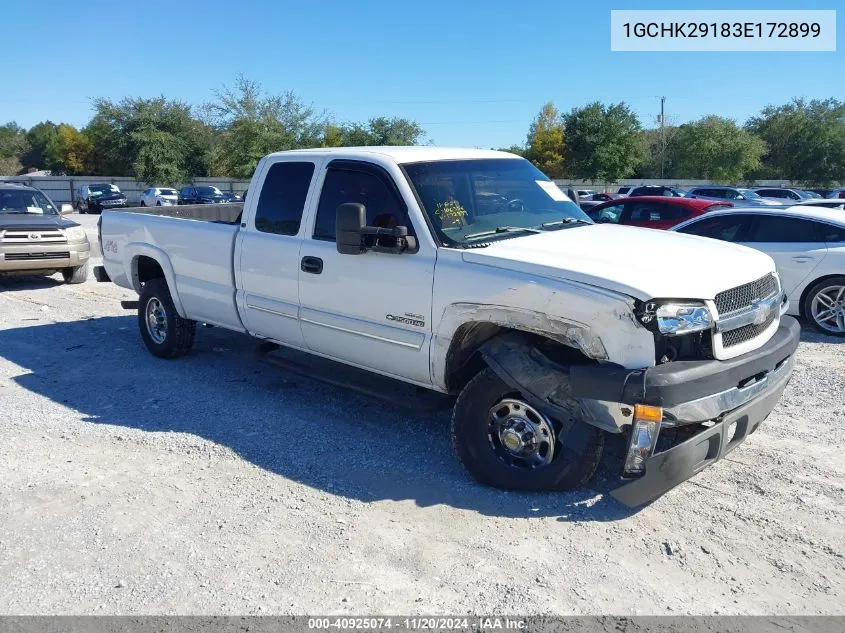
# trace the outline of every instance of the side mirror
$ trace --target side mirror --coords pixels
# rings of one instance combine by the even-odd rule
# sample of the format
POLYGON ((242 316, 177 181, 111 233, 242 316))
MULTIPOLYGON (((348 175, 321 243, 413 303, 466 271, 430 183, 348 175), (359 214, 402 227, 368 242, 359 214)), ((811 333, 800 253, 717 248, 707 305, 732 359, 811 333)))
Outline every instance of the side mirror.
POLYGON ((357 203, 345 203, 338 206, 336 213, 336 248, 339 253, 349 255, 358 255, 365 252, 362 238, 363 234, 362 230, 366 224, 366 211, 364 205, 357 203))
POLYGON ((73 208, 71 204, 66 203, 62 203, 60 206, 60 212, 62 215, 69 214, 73 213, 73 208))
POLYGON ((364 205, 359 203, 345 203, 337 206, 335 223, 336 245, 337 251, 342 254, 359 255, 369 250, 382 253, 399 254, 416 251, 417 246, 416 238, 408 235, 408 228, 404 226, 396 226, 392 228, 385 228, 366 225, 366 209, 364 205), (386 246, 378 242, 382 238, 391 238, 396 245, 386 246), (366 241, 365 236, 373 236, 366 241))

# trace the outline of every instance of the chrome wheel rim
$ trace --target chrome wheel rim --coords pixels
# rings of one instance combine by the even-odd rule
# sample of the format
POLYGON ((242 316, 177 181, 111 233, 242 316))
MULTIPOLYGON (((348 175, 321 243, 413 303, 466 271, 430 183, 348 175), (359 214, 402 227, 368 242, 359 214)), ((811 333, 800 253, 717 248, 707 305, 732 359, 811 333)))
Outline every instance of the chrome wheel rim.
POLYGON ((488 438, 493 449, 498 458, 513 467, 532 470, 548 466, 553 460, 555 453, 555 432, 552 422, 535 408, 518 399, 503 399, 492 407, 488 413, 488 438))
POLYGON ((145 320, 148 333, 152 340, 157 344, 163 344, 167 337, 167 323, 166 312, 163 305, 157 298, 153 297, 148 300, 145 310, 145 320))
POLYGON ((845 286, 837 285, 824 288, 813 297, 811 305, 811 314, 816 324, 823 329, 835 333, 845 333, 845 286))

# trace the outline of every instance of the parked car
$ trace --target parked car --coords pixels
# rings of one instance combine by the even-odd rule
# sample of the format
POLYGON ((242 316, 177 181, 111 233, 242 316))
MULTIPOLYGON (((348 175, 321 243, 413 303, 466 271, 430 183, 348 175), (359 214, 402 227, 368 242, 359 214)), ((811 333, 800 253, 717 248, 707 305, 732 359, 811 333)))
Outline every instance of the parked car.
POLYGON ((674 227, 674 231, 732 242, 763 251, 775 260, 784 290, 789 300, 788 313, 805 317, 818 331, 841 337, 845 336, 845 214, 838 210, 808 206, 792 206, 784 210, 744 209, 719 211, 674 227))
POLYGON ((790 201, 799 201, 808 199, 812 196, 807 195, 804 191, 798 189, 788 188, 760 187, 753 190, 760 196, 766 198, 784 199, 790 201))
POLYGON ((683 197, 683 194, 678 190, 672 187, 657 185, 646 185, 633 188, 628 194, 629 197, 644 196, 683 197))
POLYGON ((823 198, 828 197, 832 190, 827 188, 815 188, 807 190, 818 195, 823 198))
POLYGON ((60 270, 66 283, 77 284, 87 280, 90 244, 84 229, 77 223, 62 216, 73 211, 72 204, 63 204, 59 208, 41 191, 32 187, 0 182, 0 276, 7 274, 53 274, 60 270))
POLYGON ((122 208, 127 207, 127 198, 116 185, 109 183, 95 183, 84 185, 78 189, 77 194, 76 207, 78 212, 82 214, 91 213, 100 213, 103 209, 122 208))
POLYGON ((628 193, 635 187, 631 186, 625 185, 619 187, 616 193, 621 197, 624 197, 630 194, 628 193))
POLYGON ((182 205, 191 204, 204 204, 225 203, 225 198, 221 191, 216 187, 212 186, 186 186, 179 191, 178 198, 178 204, 182 205))
POLYGON ((751 189, 725 186, 713 186, 709 185, 705 187, 697 187, 693 188, 687 193, 686 197, 695 199, 728 200, 742 206, 769 206, 782 205, 784 201, 773 199, 763 198, 751 189))
POLYGON ((222 192, 224 199, 223 201, 227 203, 233 203, 242 202, 243 199, 241 195, 234 192, 222 192))
POLYGON ((826 197, 829 199, 845 199, 845 188, 838 188, 830 191, 830 192, 826 197))
POLYGON ((768 417, 791 377, 800 329, 795 319, 781 316, 781 291, 773 260, 764 253, 668 232, 595 224, 550 180, 526 160, 502 151, 425 147, 330 148, 282 152, 263 157, 256 168, 241 219, 232 224, 175 217, 106 212, 100 226, 102 241, 111 245, 96 276, 139 292, 138 331, 151 355, 171 359, 190 353, 198 322, 249 333, 265 341, 264 351, 282 345, 314 355, 299 366, 352 386, 364 370, 394 379, 385 386, 370 374, 366 384, 395 399, 406 383, 414 394, 456 396, 451 433, 457 455, 471 475, 487 485, 522 490, 561 490, 582 486, 598 467, 606 433, 623 434, 627 446, 617 464, 624 477, 610 494, 629 506, 653 499, 735 448, 768 417), (479 213, 480 192, 496 192, 508 201, 479 213), (683 433, 667 433, 659 449, 656 443, 664 420, 666 427, 685 427, 683 433), (736 310, 730 322, 718 316, 729 307, 736 310))
POLYGON ((613 200, 617 199, 620 197, 617 193, 599 192, 593 194, 586 199, 588 201, 601 202, 613 200))
POLYGON ((178 204, 178 193, 176 189, 172 188, 167 188, 151 187, 144 191, 140 197, 140 206, 170 206, 178 204))
POLYGON ((733 207, 732 203, 726 201, 716 202, 709 200, 678 198, 669 198, 661 196, 634 196, 619 200, 607 202, 584 210, 593 221, 599 223, 611 223, 665 230, 689 219, 716 209, 733 207))
POLYGON ((580 199, 584 199, 589 198, 595 194, 597 193, 593 190, 589 189, 583 189, 579 190, 576 190, 577 194, 580 199))
POLYGON ((798 202, 793 206, 808 206, 833 209, 845 209, 845 199, 811 199, 798 202))

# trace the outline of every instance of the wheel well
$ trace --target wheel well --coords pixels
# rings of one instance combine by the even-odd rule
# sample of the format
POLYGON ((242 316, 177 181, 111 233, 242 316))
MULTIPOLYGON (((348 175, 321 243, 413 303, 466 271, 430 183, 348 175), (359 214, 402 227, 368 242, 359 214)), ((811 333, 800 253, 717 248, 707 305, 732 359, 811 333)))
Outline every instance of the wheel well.
POLYGON ((450 393, 457 393, 477 374, 487 366, 482 356, 478 351, 482 344, 495 337, 510 332, 522 332, 534 346, 543 348, 547 355, 562 364, 582 364, 595 362, 579 350, 544 336, 515 328, 506 327, 490 322, 471 322, 460 325, 452 338, 446 357, 446 385, 450 393))
POLYGON ((136 261, 135 270, 135 274, 138 281, 141 285, 153 279, 160 278, 165 278, 164 272, 159 263, 151 257, 147 256, 139 256, 136 261))
POLYGON ((845 277, 845 275, 837 274, 833 274, 820 277, 807 284, 802 293, 799 302, 799 314, 805 318, 809 318, 804 309, 806 299, 810 291, 816 284, 829 279, 840 277, 845 277))

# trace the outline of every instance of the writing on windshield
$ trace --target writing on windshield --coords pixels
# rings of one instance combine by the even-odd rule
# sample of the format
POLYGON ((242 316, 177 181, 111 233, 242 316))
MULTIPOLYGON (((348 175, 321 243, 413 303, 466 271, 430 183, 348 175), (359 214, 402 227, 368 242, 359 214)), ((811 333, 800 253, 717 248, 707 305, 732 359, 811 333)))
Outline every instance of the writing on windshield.
POLYGON ((451 245, 469 245, 479 240, 505 239, 544 230, 558 230, 566 227, 592 223, 588 216, 551 181, 528 161, 520 158, 492 158, 484 159, 422 162, 403 165, 405 171, 432 225, 443 243, 451 245))

